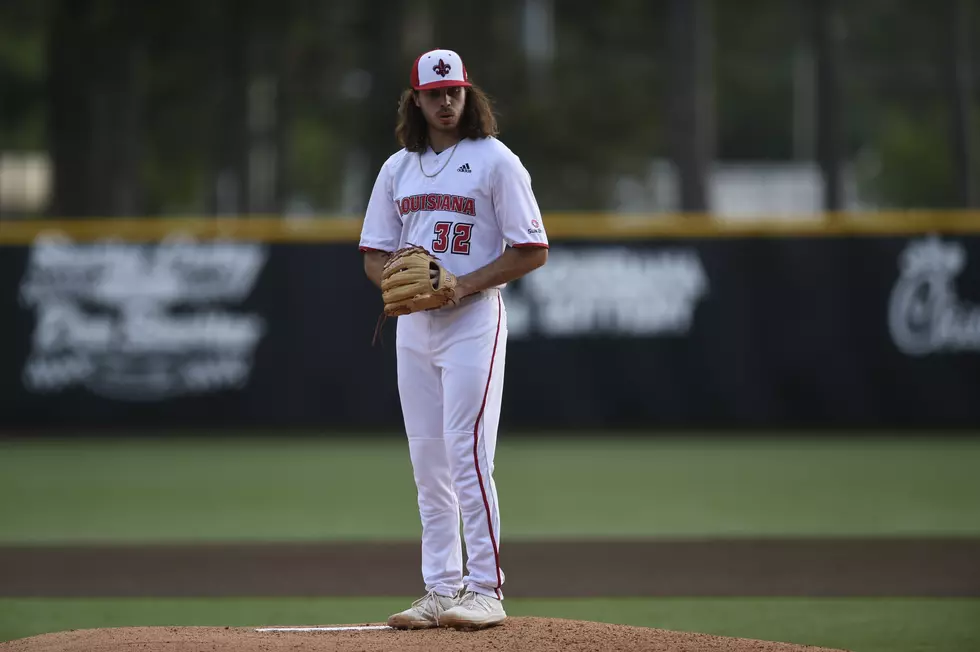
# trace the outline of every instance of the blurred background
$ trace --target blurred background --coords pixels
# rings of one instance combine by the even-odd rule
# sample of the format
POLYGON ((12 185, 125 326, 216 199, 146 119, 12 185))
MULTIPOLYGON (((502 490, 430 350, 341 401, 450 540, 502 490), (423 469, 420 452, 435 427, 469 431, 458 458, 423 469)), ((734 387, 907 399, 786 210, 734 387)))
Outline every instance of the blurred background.
POLYGON ((551 615, 887 652, 980 649, 980 399, 980 3, 976 0, 754 0, 242 1, 2 0, 0 15, 0 640, 65 629, 142 624, 296 624, 378 622, 422 589, 416 568, 418 514, 395 380, 394 327, 370 344, 381 305, 357 250, 361 216, 379 167, 395 149, 396 102, 418 54, 434 47, 454 48, 496 104, 503 139, 529 169, 551 244, 548 264, 505 290, 510 334, 496 476, 502 511, 502 557, 512 615, 551 615))
POLYGON ((358 217, 380 164, 393 151, 395 108, 416 55, 435 46, 459 49, 474 79, 496 100, 504 140, 519 154, 532 174, 541 207, 548 211, 702 212, 732 215, 791 214, 846 209, 977 207, 977 39, 980 17, 975 0, 870 0, 856 4, 830 0, 757 0, 747 3, 688 0, 587 2, 575 0, 502 0, 492 5, 444 0, 332 1, 178 0, 161 5, 111 0, 8 0, 0 5, 0 154, 0 210, 3 216, 230 215, 262 214, 358 217))

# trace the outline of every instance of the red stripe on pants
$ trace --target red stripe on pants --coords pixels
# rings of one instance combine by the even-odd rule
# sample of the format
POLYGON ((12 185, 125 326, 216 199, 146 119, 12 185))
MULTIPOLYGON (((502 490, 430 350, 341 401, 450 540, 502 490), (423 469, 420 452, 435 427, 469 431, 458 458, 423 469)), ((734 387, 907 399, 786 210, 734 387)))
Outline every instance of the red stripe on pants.
POLYGON ((474 438, 473 449, 474 463, 486 513, 489 531, 494 554, 497 578, 497 585, 495 589, 496 597, 500 599, 500 587, 502 583, 500 572, 499 554, 492 523, 491 510, 484 485, 478 457, 478 447, 480 424, 483 418, 491 382, 496 353, 499 340, 501 317, 501 299, 498 293, 498 318, 493 350, 483 401, 474 426, 474 438))

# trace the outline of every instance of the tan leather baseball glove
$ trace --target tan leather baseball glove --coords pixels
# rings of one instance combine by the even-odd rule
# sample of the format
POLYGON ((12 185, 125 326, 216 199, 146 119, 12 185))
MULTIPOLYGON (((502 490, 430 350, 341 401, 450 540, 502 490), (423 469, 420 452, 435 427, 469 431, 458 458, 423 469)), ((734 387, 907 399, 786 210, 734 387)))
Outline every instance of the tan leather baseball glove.
POLYGON ((394 252, 385 264, 382 275, 382 295, 384 303, 384 315, 389 316, 404 315, 420 311, 437 309, 458 303, 456 292, 457 278, 442 266, 438 259, 421 246, 410 245, 394 252))

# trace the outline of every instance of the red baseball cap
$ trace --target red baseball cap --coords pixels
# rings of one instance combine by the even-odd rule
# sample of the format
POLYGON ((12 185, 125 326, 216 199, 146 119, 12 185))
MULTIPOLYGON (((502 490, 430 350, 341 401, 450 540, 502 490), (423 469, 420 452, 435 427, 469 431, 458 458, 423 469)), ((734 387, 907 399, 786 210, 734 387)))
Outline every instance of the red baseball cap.
POLYGON ((454 86, 471 86, 464 64, 456 52, 444 49, 435 49, 422 54, 416 60, 411 72, 411 85, 416 90, 422 90, 454 86))

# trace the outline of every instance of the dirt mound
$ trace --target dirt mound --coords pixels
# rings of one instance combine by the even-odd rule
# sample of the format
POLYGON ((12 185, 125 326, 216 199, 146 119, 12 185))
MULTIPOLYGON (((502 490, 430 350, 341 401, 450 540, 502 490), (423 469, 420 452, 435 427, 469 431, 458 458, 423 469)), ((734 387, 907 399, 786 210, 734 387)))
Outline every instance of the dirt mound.
MULTIPOLYGON (((592 622, 541 618, 512 617, 497 627, 475 632, 458 632, 446 629, 415 631, 383 629, 304 632, 260 632, 253 628, 189 627, 136 627, 78 630, 41 635, 0 644, 0 652, 113 652, 135 649, 145 652, 196 652, 203 649, 212 652, 271 652, 300 649, 304 652, 388 652, 393 651, 482 652, 533 651, 537 652, 612 651, 690 652, 705 651, 745 652, 750 651, 779 652, 840 652, 816 647, 592 622)), ((351 627, 378 626, 371 623, 351 627)))

